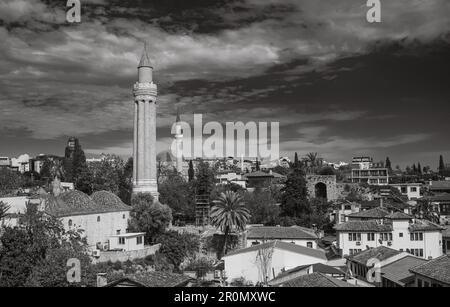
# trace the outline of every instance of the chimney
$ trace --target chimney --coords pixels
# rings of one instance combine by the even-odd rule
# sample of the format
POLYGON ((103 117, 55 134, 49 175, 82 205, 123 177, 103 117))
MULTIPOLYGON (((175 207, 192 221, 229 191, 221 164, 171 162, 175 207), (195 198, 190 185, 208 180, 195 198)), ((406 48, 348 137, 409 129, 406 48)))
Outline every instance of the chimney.
POLYGON ((107 285, 107 278, 106 273, 98 273, 97 276, 97 287, 103 287, 107 285))

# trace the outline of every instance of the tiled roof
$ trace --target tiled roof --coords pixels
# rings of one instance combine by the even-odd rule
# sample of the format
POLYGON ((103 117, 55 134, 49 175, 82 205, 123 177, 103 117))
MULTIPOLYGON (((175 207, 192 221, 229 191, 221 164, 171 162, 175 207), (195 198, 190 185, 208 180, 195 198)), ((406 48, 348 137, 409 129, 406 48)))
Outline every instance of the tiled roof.
POLYGON ((371 209, 354 213, 347 215, 348 217, 353 218, 368 218, 379 219, 383 218, 388 215, 389 215, 389 211, 384 208, 378 207, 371 209))
POLYGON ((261 171, 257 171, 250 173, 244 175, 248 178, 261 177, 272 177, 273 179, 274 175, 272 174, 261 171))
POLYGON ((438 231, 445 230, 445 228, 441 226, 426 220, 421 220, 417 219, 413 222, 415 223, 410 224, 409 229, 410 232, 421 231, 438 231))
POLYGON ((442 201, 450 201, 450 193, 441 193, 441 194, 431 196, 423 197, 431 201, 437 201, 435 202, 442 201))
POLYGON ((129 275, 125 275, 125 277, 121 278, 106 285, 106 287, 113 287, 125 281, 130 280, 134 282, 143 287, 177 287, 182 286, 188 283, 192 278, 188 276, 181 274, 171 273, 159 271, 153 271, 151 272, 146 272, 129 275))
POLYGON ((313 240, 317 239, 317 237, 312 229, 307 229, 299 227, 294 226, 290 227, 278 227, 276 226, 272 227, 266 226, 261 227, 252 227, 248 230, 247 234, 247 238, 250 239, 262 238, 270 240, 273 239, 308 239, 313 240))
POLYGON ((282 287, 354 287, 354 286, 344 281, 336 279, 337 278, 330 277, 322 273, 316 272, 318 273, 307 274, 309 275, 303 275, 291 280, 285 282, 279 285, 282 287))
POLYGON ((233 251, 224 256, 223 258, 236 255, 255 251, 266 248, 271 248, 284 250, 299 254, 319 258, 317 259, 327 260, 326 254, 324 250, 310 248, 298 245, 292 243, 288 243, 280 241, 272 241, 261 244, 253 245, 253 246, 233 251))
POLYGON ((401 252, 384 246, 380 246, 380 247, 368 249, 360 252, 356 254, 349 256, 345 257, 350 261, 357 262, 361 264, 366 265, 367 261, 372 258, 376 258, 381 261, 397 255, 401 253, 401 252))
POLYGON ((429 187, 430 190, 436 190, 449 189, 450 191, 450 181, 432 181, 430 186, 429 187))
POLYGON ((48 195, 40 196, 43 198, 45 205, 45 212, 50 215, 60 217, 78 215, 92 214, 112 212, 123 211, 130 211, 131 207, 124 204, 114 195, 109 195, 113 193, 102 191, 95 195, 95 201, 85 193, 76 190, 65 192, 56 197, 52 195, 48 195))
POLYGON ((436 258, 411 269, 410 270, 411 272, 427 277, 446 284, 450 286, 450 255, 443 255, 443 256, 436 258))
POLYGON ((345 231, 366 232, 389 232, 393 230, 391 224, 381 224, 376 221, 370 220, 366 220, 368 221, 349 221, 335 226, 336 231, 345 231))
POLYGON ((408 220, 413 219, 413 217, 409 215, 402 212, 395 212, 386 216, 386 218, 396 220, 408 220))
POLYGON ((421 258, 416 257, 409 255, 405 257, 391 263, 381 268, 381 272, 384 277, 402 286, 406 283, 413 278, 414 275, 408 270, 426 262, 426 260, 421 258))
POLYGON ((289 275, 303 270, 311 266, 313 267, 312 272, 316 272, 330 275, 333 274, 340 275, 344 275, 345 273, 339 269, 333 268, 335 267, 330 266, 320 263, 315 263, 317 264, 307 265, 297 266, 297 267, 287 270, 281 273, 274 279, 271 281, 275 281, 275 280, 289 275))

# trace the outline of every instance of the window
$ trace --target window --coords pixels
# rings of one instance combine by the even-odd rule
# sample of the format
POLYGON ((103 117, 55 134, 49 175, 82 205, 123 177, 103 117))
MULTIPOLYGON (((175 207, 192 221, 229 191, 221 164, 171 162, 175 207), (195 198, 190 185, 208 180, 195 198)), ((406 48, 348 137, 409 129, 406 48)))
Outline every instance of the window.
POLYGON ((124 213, 122 216, 123 219, 126 219, 126 215, 124 213))
POLYGON ((413 241, 414 241, 414 235, 412 232, 410 235, 410 240, 413 241))
POLYGON ((399 237, 403 237, 403 233, 399 233, 399 237))
POLYGON ((407 188, 405 187, 401 187, 401 193, 404 193, 402 194, 407 193, 407 188))
POLYGON ((69 227, 71 227, 73 223, 71 219, 69 219, 68 224, 69 227))
POLYGON ((349 236, 349 241, 361 241, 361 233, 350 233, 348 234, 349 236))
POLYGON ((125 243, 125 238, 123 237, 119 237, 119 245, 124 245, 125 243))
POLYGON ((375 241, 375 233, 368 233, 367 236, 367 241, 375 241))
POLYGON ((417 188, 415 187, 411 187, 410 191, 413 192, 417 192, 417 188))
POLYGON ((417 287, 422 287, 422 280, 421 279, 417 279, 417 287))
POLYGON ((424 287, 429 287, 429 283, 425 281, 424 282, 424 287))
POLYGON ((423 241, 423 233, 411 233, 410 236, 410 240, 413 241, 423 241))
POLYGON ((136 241, 137 245, 138 245, 142 244, 143 240, 142 242, 142 236, 138 236, 136 239, 136 241))
POLYGON ((97 222, 100 222, 100 216, 97 216, 97 222))
POLYGON ((116 235, 120 235, 121 231, 122 230, 116 230, 116 235))
POLYGON ((311 242, 307 242, 307 247, 309 248, 313 248, 313 243, 311 242))

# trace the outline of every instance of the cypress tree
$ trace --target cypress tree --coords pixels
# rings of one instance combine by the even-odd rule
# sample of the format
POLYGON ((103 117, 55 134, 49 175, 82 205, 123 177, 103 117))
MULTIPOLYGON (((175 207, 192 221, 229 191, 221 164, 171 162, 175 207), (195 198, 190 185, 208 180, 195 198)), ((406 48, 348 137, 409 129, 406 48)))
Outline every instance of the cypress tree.
POLYGON ((441 154, 439 160, 439 165, 438 170, 440 175, 442 175, 444 172, 445 168, 444 159, 443 161, 443 157, 441 154))
POLYGON ((190 183, 194 178, 195 173, 192 160, 190 160, 189 164, 188 175, 188 179, 190 183))

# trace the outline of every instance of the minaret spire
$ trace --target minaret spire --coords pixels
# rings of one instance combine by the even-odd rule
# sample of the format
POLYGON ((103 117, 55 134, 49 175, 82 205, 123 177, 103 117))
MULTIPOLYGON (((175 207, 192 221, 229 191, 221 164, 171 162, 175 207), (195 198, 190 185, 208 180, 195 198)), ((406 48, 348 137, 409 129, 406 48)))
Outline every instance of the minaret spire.
POLYGON ((150 59, 148 55, 148 44, 146 41, 144 44, 144 50, 141 57, 138 67, 138 68, 145 67, 149 67, 153 69, 153 67, 151 63, 150 59))

